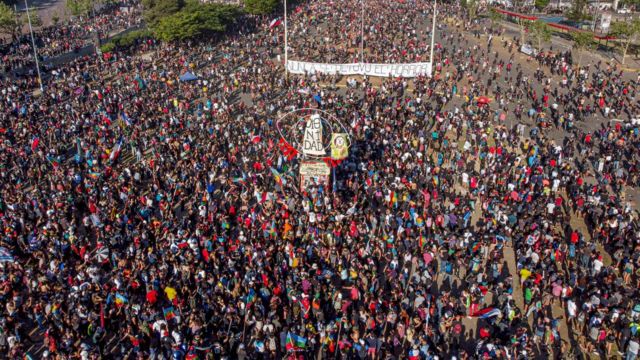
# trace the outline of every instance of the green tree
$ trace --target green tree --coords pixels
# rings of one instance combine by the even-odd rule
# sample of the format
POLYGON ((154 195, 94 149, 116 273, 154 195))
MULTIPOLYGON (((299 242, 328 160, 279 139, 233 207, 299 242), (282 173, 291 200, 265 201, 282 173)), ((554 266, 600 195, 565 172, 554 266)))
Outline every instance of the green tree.
POLYGON ((246 11, 251 14, 261 15, 264 14, 269 14, 275 11, 275 10, 279 4, 279 0, 244 0, 244 6, 246 11))
POLYGON ((620 39, 622 43, 622 64, 624 64, 625 60, 629 47, 632 42, 636 42, 640 33, 640 19, 635 19, 631 21, 621 21, 612 23, 611 26, 610 33, 620 39))
POLYGON ((544 22, 540 20, 536 20, 528 24, 528 28, 531 35, 536 41, 537 50, 541 52, 543 43, 547 42, 551 40, 552 33, 548 25, 544 22))
POLYGON ((466 0, 464 6, 467 12, 469 19, 470 20, 474 20, 477 16, 478 8, 479 6, 478 1, 474 0, 466 0))
POLYGON ((593 34, 586 32, 577 32, 572 35, 573 41, 573 48, 579 53, 578 62, 577 64, 579 68, 581 65, 582 59, 584 52, 592 50, 596 48, 596 43, 593 38, 593 34))
MULTIPOLYGON (((620 5, 625 6, 629 8, 638 9, 638 8, 640 5, 640 0, 621 0, 619 4, 620 5)), ((618 9, 613 9, 616 10, 618 9)))
POLYGON ((490 12, 489 13, 489 18, 491 22, 491 27, 494 28, 495 28, 496 25, 500 23, 500 22, 503 18, 503 15, 496 10, 495 8, 491 8, 490 12))
POLYGON ((52 16, 52 21, 54 25, 57 25, 60 21, 60 14, 59 16, 58 12, 54 12, 52 16))
POLYGON ((177 14, 185 5, 185 0, 143 0, 142 2, 144 10, 143 9, 143 14, 146 24, 151 27, 154 27, 158 25, 162 19, 177 14))
POLYGON ((79 16, 88 15, 91 11, 93 7, 92 0, 66 0, 66 7, 73 16, 79 16))
POLYGON ((515 20, 518 25, 520 30, 521 40, 521 44, 524 44, 526 41, 526 36, 527 28, 529 27, 529 23, 532 21, 518 17, 515 20))
POLYGON ((538 11, 542 11, 544 9, 549 5, 550 1, 551 0, 535 0, 534 5, 538 11))
POLYGON ((156 37, 164 41, 182 40, 196 37, 204 35, 208 33, 224 32, 228 24, 232 23, 241 12, 238 7, 231 5, 207 4, 190 4, 182 10, 170 16, 164 17, 153 28, 156 37))
POLYGON ((43 21, 38 13, 37 9, 30 7, 29 10, 29 16, 27 16, 27 11, 23 12, 20 20, 22 25, 23 24, 28 24, 30 16, 31 20, 32 27, 39 27, 43 25, 43 21))
POLYGON ((18 25, 15 13, 13 9, 4 3, 0 1, 0 33, 10 35, 14 35, 16 31, 18 25))
POLYGON ((574 0, 571 8, 567 14, 567 18, 572 21, 577 22, 584 21, 582 20, 587 20, 590 16, 586 13, 586 9, 588 4, 588 0, 574 0))

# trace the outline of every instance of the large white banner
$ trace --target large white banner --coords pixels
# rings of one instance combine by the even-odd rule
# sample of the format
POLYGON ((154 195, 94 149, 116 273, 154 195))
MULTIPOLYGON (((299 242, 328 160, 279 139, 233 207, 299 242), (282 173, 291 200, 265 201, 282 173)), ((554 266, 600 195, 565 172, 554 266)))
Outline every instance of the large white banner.
POLYGON ((287 68, 289 72, 294 74, 315 73, 349 75, 363 75, 383 77, 393 76, 394 77, 403 77, 410 78, 420 76, 431 76, 432 66, 431 62, 415 63, 393 64, 380 64, 362 63, 340 64, 316 63, 289 60, 287 63, 287 68))

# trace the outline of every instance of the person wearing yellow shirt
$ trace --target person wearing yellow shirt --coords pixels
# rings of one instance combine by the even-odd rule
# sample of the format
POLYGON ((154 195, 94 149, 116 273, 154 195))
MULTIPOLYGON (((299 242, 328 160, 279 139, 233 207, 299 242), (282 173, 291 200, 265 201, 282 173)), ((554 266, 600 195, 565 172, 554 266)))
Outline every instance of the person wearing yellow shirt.
POLYGON ((532 273, 528 270, 523 268, 523 269, 520 270, 520 281, 521 285, 530 277, 532 273))

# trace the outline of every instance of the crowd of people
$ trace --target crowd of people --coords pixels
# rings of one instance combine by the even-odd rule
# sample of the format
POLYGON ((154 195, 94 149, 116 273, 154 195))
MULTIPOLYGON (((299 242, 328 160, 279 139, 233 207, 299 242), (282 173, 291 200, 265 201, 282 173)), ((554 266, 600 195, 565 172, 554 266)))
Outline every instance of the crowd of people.
MULTIPOLYGON (((479 20, 466 21, 465 11, 455 4, 443 4, 439 12, 433 76, 410 79, 353 77, 317 74, 286 75, 282 64, 283 28, 270 26, 271 18, 246 15, 219 38, 170 43, 145 38, 126 51, 81 57, 52 69, 43 94, 33 94, 39 85, 34 75, 15 79, 5 72, 0 76, 0 217, 4 234, 0 242, 0 348, 9 358, 100 359, 223 359, 325 358, 386 359, 583 357, 591 353, 635 359, 638 353, 640 304, 640 233, 633 195, 638 186, 638 78, 603 61, 577 67, 570 52, 542 52, 534 59, 518 53, 520 40, 479 20), (290 110, 315 107, 334 116, 348 128, 351 141, 348 158, 334 168, 335 186, 313 185, 301 190, 297 176, 303 156, 282 152, 278 120, 290 110), (198 79, 178 80, 188 71, 198 79)), ((347 30, 331 10, 337 3, 348 19, 358 19, 361 7, 335 2, 308 1, 290 10, 296 40, 290 45, 298 61, 357 61, 358 31, 347 30)), ((430 13, 411 0, 395 2, 368 1, 376 15, 367 43, 367 62, 424 61, 422 29, 412 15, 430 13)))
POLYGON ((344 64, 357 62, 380 63, 407 63, 428 62, 433 8, 431 3, 411 1, 387 2, 370 2, 335 0, 327 4, 316 2, 305 2, 294 8, 289 24, 289 46, 293 58, 311 62, 344 64))
MULTIPOLYGON (((141 8, 140 2, 125 0, 104 5, 86 15, 66 18, 58 23, 47 26, 34 28, 34 36, 40 61, 44 62, 61 55, 78 51, 86 46, 100 44, 101 40, 105 39, 116 32, 142 25, 141 8)), ((3 61, 0 67, 5 73, 12 72, 22 72, 26 69, 35 67, 33 57, 32 40, 29 32, 25 32, 4 45, 0 41, 0 57, 3 61)))

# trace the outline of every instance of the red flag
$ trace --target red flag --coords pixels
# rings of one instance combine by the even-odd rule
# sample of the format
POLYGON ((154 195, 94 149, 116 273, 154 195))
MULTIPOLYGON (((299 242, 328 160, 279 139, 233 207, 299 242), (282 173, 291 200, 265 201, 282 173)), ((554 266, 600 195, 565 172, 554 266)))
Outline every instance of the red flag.
POLYGON ((272 29, 282 24, 282 22, 278 17, 270 22, 269 28, 272 29))
POLYGON ((37 148, 40 141, 38 136, 34 137, 31 144, 31 149, 34 153, 37 148))

